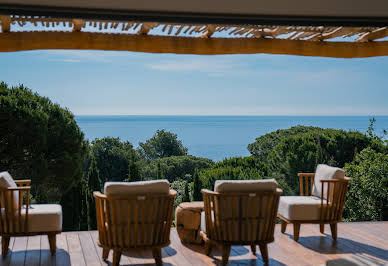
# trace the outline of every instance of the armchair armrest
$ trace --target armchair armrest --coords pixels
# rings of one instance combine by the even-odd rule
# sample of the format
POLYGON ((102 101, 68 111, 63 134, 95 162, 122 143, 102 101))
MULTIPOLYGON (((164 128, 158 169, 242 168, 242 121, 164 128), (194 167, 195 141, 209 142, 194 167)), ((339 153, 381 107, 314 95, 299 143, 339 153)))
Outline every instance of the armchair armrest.
POLYGON ((6 189, 9 191, 28 191, 32 188, 29 186, 23 186, 21 187, 10 187, 6 189))
POLYGON ((314 182, 315 173, 298 173, 299 178, 300 192, 300 196, 311 196, 314 182), (310 181, 310 185, 309 184, 310 181), (309 188, 310 187, 310 190, 309 188))
POLYGON ((30 186, 31 184, 31 180, 27 179, 23 180, 14 180, 18 187, 19 186, 30 186))

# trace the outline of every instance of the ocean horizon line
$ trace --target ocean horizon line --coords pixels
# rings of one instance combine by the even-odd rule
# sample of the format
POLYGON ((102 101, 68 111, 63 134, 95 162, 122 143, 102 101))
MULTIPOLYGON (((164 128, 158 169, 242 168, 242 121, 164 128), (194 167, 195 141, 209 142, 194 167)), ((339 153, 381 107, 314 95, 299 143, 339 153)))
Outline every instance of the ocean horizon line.
POLYGON ((148 116, 149 117, 182 117, 367 117, 371 118, 376 117, 388 117, 388 113, 387 115, 210 115, 212 114, 206 115, 196 115, 192 114, 188 115, 176 114, 161 114, 163 115, 157 114, 74 114, 74 116, 80 117, 84 116, 85 117, 100 116, 110 117, 114 116, 131 117, 144 117, 148 116))

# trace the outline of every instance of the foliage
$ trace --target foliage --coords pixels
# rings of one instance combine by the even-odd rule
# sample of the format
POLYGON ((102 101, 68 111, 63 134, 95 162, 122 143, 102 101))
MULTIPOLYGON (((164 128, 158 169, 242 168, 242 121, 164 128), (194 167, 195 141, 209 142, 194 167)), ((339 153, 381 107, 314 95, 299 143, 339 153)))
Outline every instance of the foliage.
MULTIPOLYGON (((77 125, 71 112, 53 103, 47 97, 42 97, 21 85, 17 87, 8 87, 6 83, 0 82, 0 169, 6 169, 16 178, 28 178, 32 180, 31 194, 38 203, 57 203, 66 196, 66 192, 70 188, 75 189, 81 187, 79 182, 83 174, 82 169, 87 144, 84 140, 84 136, 77 125)), ((64 229, 68 225, 65 219, 69 218, 75 224, 80 224, 80 218, 78 214, 72 218, 72 213, 80 207, 81 201, 67 201, 63 207, 64 221, 64 229)), ((80 191, 74 191, 76 198, 80 191)))
POLYGON ((270 176, 275 176, 280 177, 284 180, 277 180, 280 182, 286 183, 285 194, 298 194, 299 190, 297 172, 315 172, 316 164, 323 163, 339 167, 343 167, 345 163, 353 161, 355 155, 359 151, 367 147, 371 144, 371 139, 364 134, 357 132, 329 129, 317 129, 305 133, 301 133, 283 138, 269 153, 267 160, 271 173, 270 176))
POLYGON ((169 180, 169 182, 173 182, 178 179, 183 179, 187 175, 193 175, 196 169, 200 170, 209 167, 213 165, 213 161, 209 159, 187 155, 185 156, 173 156, 154 160, 143 166, 141 170, 141 175, 144 180, 153 179, 157 178, 160 175, 169 180))
POLYGON ((96 161, 99 172, 100 178, 103 183, 109 180, 116 181, 122 181, 127 178, 128 174, 128 169, 130 158, 136 154, 131 143, 127 141, 122 141, 118 138, 106 137, 101 139, 95 139, 92 143, 91 152, 94 157, 96 161))
POLYGON ((371 148, 366 148, 358 154, 352 163, 346 164, 345 169, 347 176, 351 176, 350 188, 347 195, 347 199, 345 207, 344 216, 347 220, 354 221, 388 221, 388 153, 383 153, 377 152, 371 148))
POLYGON ((183 198, 185 197, 185 189, 187 181, 183 180, 180 179, 175 181, 170 184, 171 189, 173 189, 178 192, 177 193, 174 205, 176 208, 180 203, 184 202, 183 198))
POLYGON ((190 195, 189 186, 189 182, 186 181, 185 183, 184 192, 182 199, 183 202, 190 202, 190 195))
POLYGON ((97 227, 96 212, 95 200, 93 194, 94 191, 101 191, 102 185, 101 186, 101 181, 99 176, 99 172, 97 167, 96 160, 92 156, 91 162, 88 173, 87 185, 85 191, 86 191, 87 209, 88 225, 88 229, 95 230, 96 230, 97 227))
POLYGON ((128 169, 128 176, 126 180, 125 181, 127 182, 140 181, 141 179, 140 171, 138 163, 135 161, 135 157, 133 154, 130 158, 128 169))
POLYGON ((197 169, 194 173, 193 178, 193 201, 202 201, 202 195, 201 191, 202 187, 201 180, 200 182, 198 170, 197 169))
POLYGON ((200 173, 200 180, 204 188, 211 189, 211 191, 214 187, 215 180, 229 180, 227 179, 236 180, 261 179, 268 175, 268 167, 262 162, 253 156, 248 157, 238 157, 226 159, 220 162, 215 163, 213 166, 207 169, 203 169, 200 173))
POLYGON ((319 128, 315 127, 305 126, 295 126, 288 129, 281 129, 264 135, 256 138, 255 142, 248 145, 247 147, 251 154, 256 156, 259 160, 265 161, 272 150, 281 140, 290 136, 299 135, 297 134, 305 133, 319 129, 319 128))
POLYGON ((165 130, 157 130, 153 137, 152 137, 144 143, 140 142, 138 151, 145 159, 150 160, 167 157, 174 156, 178 156, 187 155, 187 148, 183 146, 182 141, 178 140, 177 135, 172 133, 165 130))

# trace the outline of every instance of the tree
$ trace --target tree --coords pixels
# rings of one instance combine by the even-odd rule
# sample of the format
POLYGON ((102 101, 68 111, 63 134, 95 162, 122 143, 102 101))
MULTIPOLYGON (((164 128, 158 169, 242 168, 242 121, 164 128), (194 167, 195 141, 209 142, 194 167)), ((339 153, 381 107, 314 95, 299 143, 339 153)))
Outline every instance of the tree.
POLYGON ((99 172, 100 178, 103 183, 109 180, 118 181, 122 181, 128 177, 128 168, 131 157, 134 156, 135 152, 131 143, 127 141, 123 142, 118 138, 106 137, 101 139, 95 139, 92 143, 91 152, 94 157, 96 161, 99 172))
POLYGON ((157 165, 157 171, 158 169, 157 174, 157 179, 162 179, 163 178, 163 174, 161 168, 160 162, 158 162, 157 165))
MULTIPOLYGON (((0 168, 8 171, 16 178, 27 177, 32 180, 31 192, 34 199, 40 203, 58 202, 65 197, 70 188, 75 189, 81 187, 80 182, 83 175, 82 166, 87 150, 87 144, 84 140, 84 136, 74 119, 73 115, 70 111, 52 103, 48 98, 42 97, 21 85, 17 87, 8 87, 6 83, 0 82, 0 168)), ((72 200, 63 205, 64 228, 72 229, 71 224, 66 222, 67 217, 74 215, 73 224, 79 224, 80 212, 73 213, 78 208, 79 202, 72 200)))
POLYGON ((135 181, 139 181, 141 180, 140 171, 139 167, 135 160, 135 156, 133 154, 129 162, 128 171, 128 178, 124 181, 131 182, 135 181))
POLYGON ((184 193, 182 200, 184 202, 190 202, 190 195, 189 188, 189 184, 186 180, 185 184, 184 193))
POLYGON ((88 229, 91 230, 95 230, 97 227, 96 211, 95 200, 93 194, 94 191, 101 191, 101 181, 100 179, 96 161, 94 157, 92 156, 91 162, 88 173, 87 185, 85 190, 86 194, 85 196, 87 200, 87 209, 88 225, 88 229))
POLYGON ((283 138, 269 153, 267 159, 268 166, 270 170, 270 176, 282 177, 287 185, 288 191, 284 188, 284 194, 299 194, 299 179, 297 175, 298 172, 315 172, 316 164, 323 163, 338 167, 344 167, 345 163, 352 162, 357 152, 362 150, 372 144, 372 139, 366 135, 359 132, 330 129, 317 129, 305 133, 301 133, 283 138))
POLYGON ((194 172, 193 179, 193 201, 202 201, 202 194, 201 192, 202 186, 201 182, 199 178, 199 174, 197 170, 194 172))
POLYGON ((261 179, 268 175, 268 166, 252 155, 248 157, 237 157, 226 159, 222 161, 215 163, 211 168, 204 169, 199 172, 199 177, 201 182, 201 186, 210 190, 214 189, 214 185, 216 180, 242 180, 257 179, 261 179))
POLYGON ((187 148, 184 147, 181 141, 177 139, 177 135, 167 131, 163 130, 157 130, 153 137, 152 137, 144 143, 139 142, 139 147, 138 151, 145 159, 150 160, 167 157, 174 156, 178 156, 187 155, 187 148))
POLYGON ((208 168, 215 163, 211 160, 206 158, 202 158, 189 155, 185 156, 174 156, 153 160, 146 164, 141 168, 141 176, 145 179, 158 176, 158 172, 161 172, 164 178, 168 179, 171 183, 179 179, 183 178, 187 175, 193 175, 196 168, 199 170, 203 169, 208 168))
POLYGON ((252 155, 254 155, 264 162, 267 158, 272 149, 282 140, 288 137, 300 134, 305 133, 319 129, 318 127, 304 126, 295 126, 288 129, 281 129, 264 135, 256 138, 255 142, 248 145, 248 149, 252 155))
POLYGON ((77 231, 82 229, 84 230, 88 229, 83 228, 85 222, 83 218, 87 217, 87 212, 83 203, 85 198, 83 192, 82 180, 80 180, 76 183, 71 184, 61 195, 60 204, 62 206, 63 214, 63 220, 62 231, 77 231))
POLYGON ((388 153, 380 153, 369 147, 360 152, 352 163, 346 164, 345 169, 347 176, 351 177, 350 187, 347 196, 344 213, 344 219, 351 221, 388 221, 388 153))

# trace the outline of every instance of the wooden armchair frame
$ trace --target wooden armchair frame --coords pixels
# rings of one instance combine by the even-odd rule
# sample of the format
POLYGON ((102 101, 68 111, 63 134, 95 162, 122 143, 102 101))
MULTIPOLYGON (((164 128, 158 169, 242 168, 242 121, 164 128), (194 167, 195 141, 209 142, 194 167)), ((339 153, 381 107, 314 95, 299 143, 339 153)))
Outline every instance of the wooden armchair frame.
POLYGON ((278 207, 279 198, 282 193, 281 189, 271 192, 241 193, 230 193, 232 192, 223 193, 215 192, 204 189, 202 191, 204 204, 206 228, 206 232, 200 232, 205 242, 205 254, 210 255, 213 244, 221 245, 222 249, 222 264, 225 265, 228 263, 231 247, 233 245, 250 245, 252 253, 256 254, 256 245, 259 245, 264 264, 268 265, 268 251, 267 244, 274 241, 274 231, 278 207))
MULTIPOLYGON (((298 242, 301 223, 302 224, 320 224, 320 232, 324 233, 324 224, 330 224, 331 231, 333 240, 337 240, 337 224, 341 221, 349 183, 351 178, 346 177, 342 180, 338 179, 329 179, 321 180, 321 195, 325 195, 325 197, 321 197, 320 212, 320 218, 317 220, 289 220, 279 214, 277 215, 281 220, 281 232, 284 233, 288 223, 292 223, 294 232, 294 240, 298 242)), ((299 173, 300 196, 311 196, 313 188, 315 173, 299 173)))
POLYGON ((7 257, 10 238, 11 237, 41 235, 47 235, 49 242, 51 254, 55 254, 56 250, 56 234, 62 233, 61 231, 41 232, 29 232, 29 214, 28 216, 30 205, 30 188, 31 180, 14 180, 18 187, 10 187, 6 189, 0 189, 0 207, 1 211, 0 220, 0 231, 2 246, 2 251, 3 259, 6 255, 7 257), (13 203, 14 199, 14 192, 18 193, 19 202, 16 210, 13 203), (22 215, 22 211, 25 207, 25 214, 22 215))
POLYGON ((113 260, 112 265, 119 265, 122 252, 137 249, 151 249, 157 266, 162 264, 161 248, 170 245, 170 231, 172 223, 174 203, 176 191, 171 189, 168 194, 152 194, 136 195, 125 197, 109 197, 99 192, 93 192, 96 202, 97 225, 99 236, 98 245, 103 248, 102 258, 106 260, 111 249, 113 250, 113 260))

